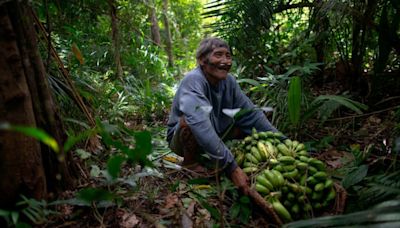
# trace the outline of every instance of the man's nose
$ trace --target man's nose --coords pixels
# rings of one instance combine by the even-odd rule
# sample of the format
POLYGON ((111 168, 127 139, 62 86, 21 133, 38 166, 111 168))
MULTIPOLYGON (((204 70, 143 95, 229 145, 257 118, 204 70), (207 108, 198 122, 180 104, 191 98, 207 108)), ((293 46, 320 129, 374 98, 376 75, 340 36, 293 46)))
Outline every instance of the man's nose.
POLYGON ((226 64, 228 64, 232 62, 232 61, 229 57, 225 56, 223 56, 221 60, 221 63, 226 64))

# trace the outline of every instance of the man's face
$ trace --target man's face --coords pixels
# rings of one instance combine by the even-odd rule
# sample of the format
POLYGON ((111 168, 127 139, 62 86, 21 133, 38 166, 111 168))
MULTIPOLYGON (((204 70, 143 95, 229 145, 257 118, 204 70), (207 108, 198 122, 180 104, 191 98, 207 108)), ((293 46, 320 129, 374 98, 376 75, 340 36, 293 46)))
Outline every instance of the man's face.
POLYGON ((232 64, 232 59, 230 51, 227 48, 223 47, 218 47, 220 48, 215 48, 210 54, 208 57, 209 58, 205 57, 200 61, 200 64, 208 80, 211 84, 215 85, 220 81, 226 79, 232 64))

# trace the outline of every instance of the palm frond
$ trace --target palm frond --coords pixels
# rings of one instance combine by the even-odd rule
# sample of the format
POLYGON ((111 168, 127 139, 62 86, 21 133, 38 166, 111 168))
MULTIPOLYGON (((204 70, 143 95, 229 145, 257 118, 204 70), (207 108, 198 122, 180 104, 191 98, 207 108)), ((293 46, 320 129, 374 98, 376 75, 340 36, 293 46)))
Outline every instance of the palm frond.
POLYGON ((319 112, 319 116, 323 122, 332 115, 333 112, 342 106, 343 106, 359 114, 363 113, 363 110, 365 110, 369 107, 359 102, 352 100, 344 96, 336 95, 320 95, 310 104, 310 108, 305 112, 303 119, 307 120, 317 112, 319 112))
POLYGON ((329 216, 306 220, 302 220, 284 225, 284 227, 290 228, 315 227, 338 227, 361 226, 365 226, 367 225, 377 227, 400 227, 400 200, 398 199, 384 202, 380 204, 369 210, 362 211, 348 214, 344 215, 334 216, 329 216))
POLYGON ((374 205, 379 202, 392 198, 396 196, 400 196, 400 170, 399 170, 389 174, 380 174, 365 178, 365 182, 367 182, 367 186, 361 189, 359 193, 360 197, 360 202, 366 206, 370 205, 374 205))

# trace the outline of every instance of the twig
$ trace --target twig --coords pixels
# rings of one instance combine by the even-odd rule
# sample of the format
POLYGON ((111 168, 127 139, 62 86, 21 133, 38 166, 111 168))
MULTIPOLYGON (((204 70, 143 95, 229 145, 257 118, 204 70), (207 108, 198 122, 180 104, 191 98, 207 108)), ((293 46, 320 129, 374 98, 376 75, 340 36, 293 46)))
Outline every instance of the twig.
POLYGON ((152 162, 157 160, 171 153, 172 153, 172 151, 168 151, 170 152, 167 152, 163 154, 162 154, 155 158, 151 160, 152 162))
POLYGON ((217 170, 215 177, 216 179, 216 183, 218 195, 218 205, 220 213, 220 224, 221 228, 224 228, 225 226, 224 216, 223 211, 224 213, 223 206, 224 191, 222 191, 220 182, 219 177, 218 167, 219 163, 217 161, 216 165, 215 170, 217 170))
POLYGON ((376 111, 368 113, 356 115, 353 115, 344 117, 329 119, 325 121, 334 121, 346 119, 355 118, 360 117, 367 116, 380 113, 383 112, 389 111, 393 109, 400 108, 400 105, 396 105, 398 106, 395 106, 381 110, 376 111))

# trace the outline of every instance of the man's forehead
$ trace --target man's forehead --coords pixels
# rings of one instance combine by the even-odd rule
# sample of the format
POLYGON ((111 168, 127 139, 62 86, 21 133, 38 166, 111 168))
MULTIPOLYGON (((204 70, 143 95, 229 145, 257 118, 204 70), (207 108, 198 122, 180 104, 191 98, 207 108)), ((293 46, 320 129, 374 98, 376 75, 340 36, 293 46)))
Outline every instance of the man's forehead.
POLYGON ((212 53, 213 52, 225 52, 230 53, 230 50, 226 47, 213 47, 212 53))

